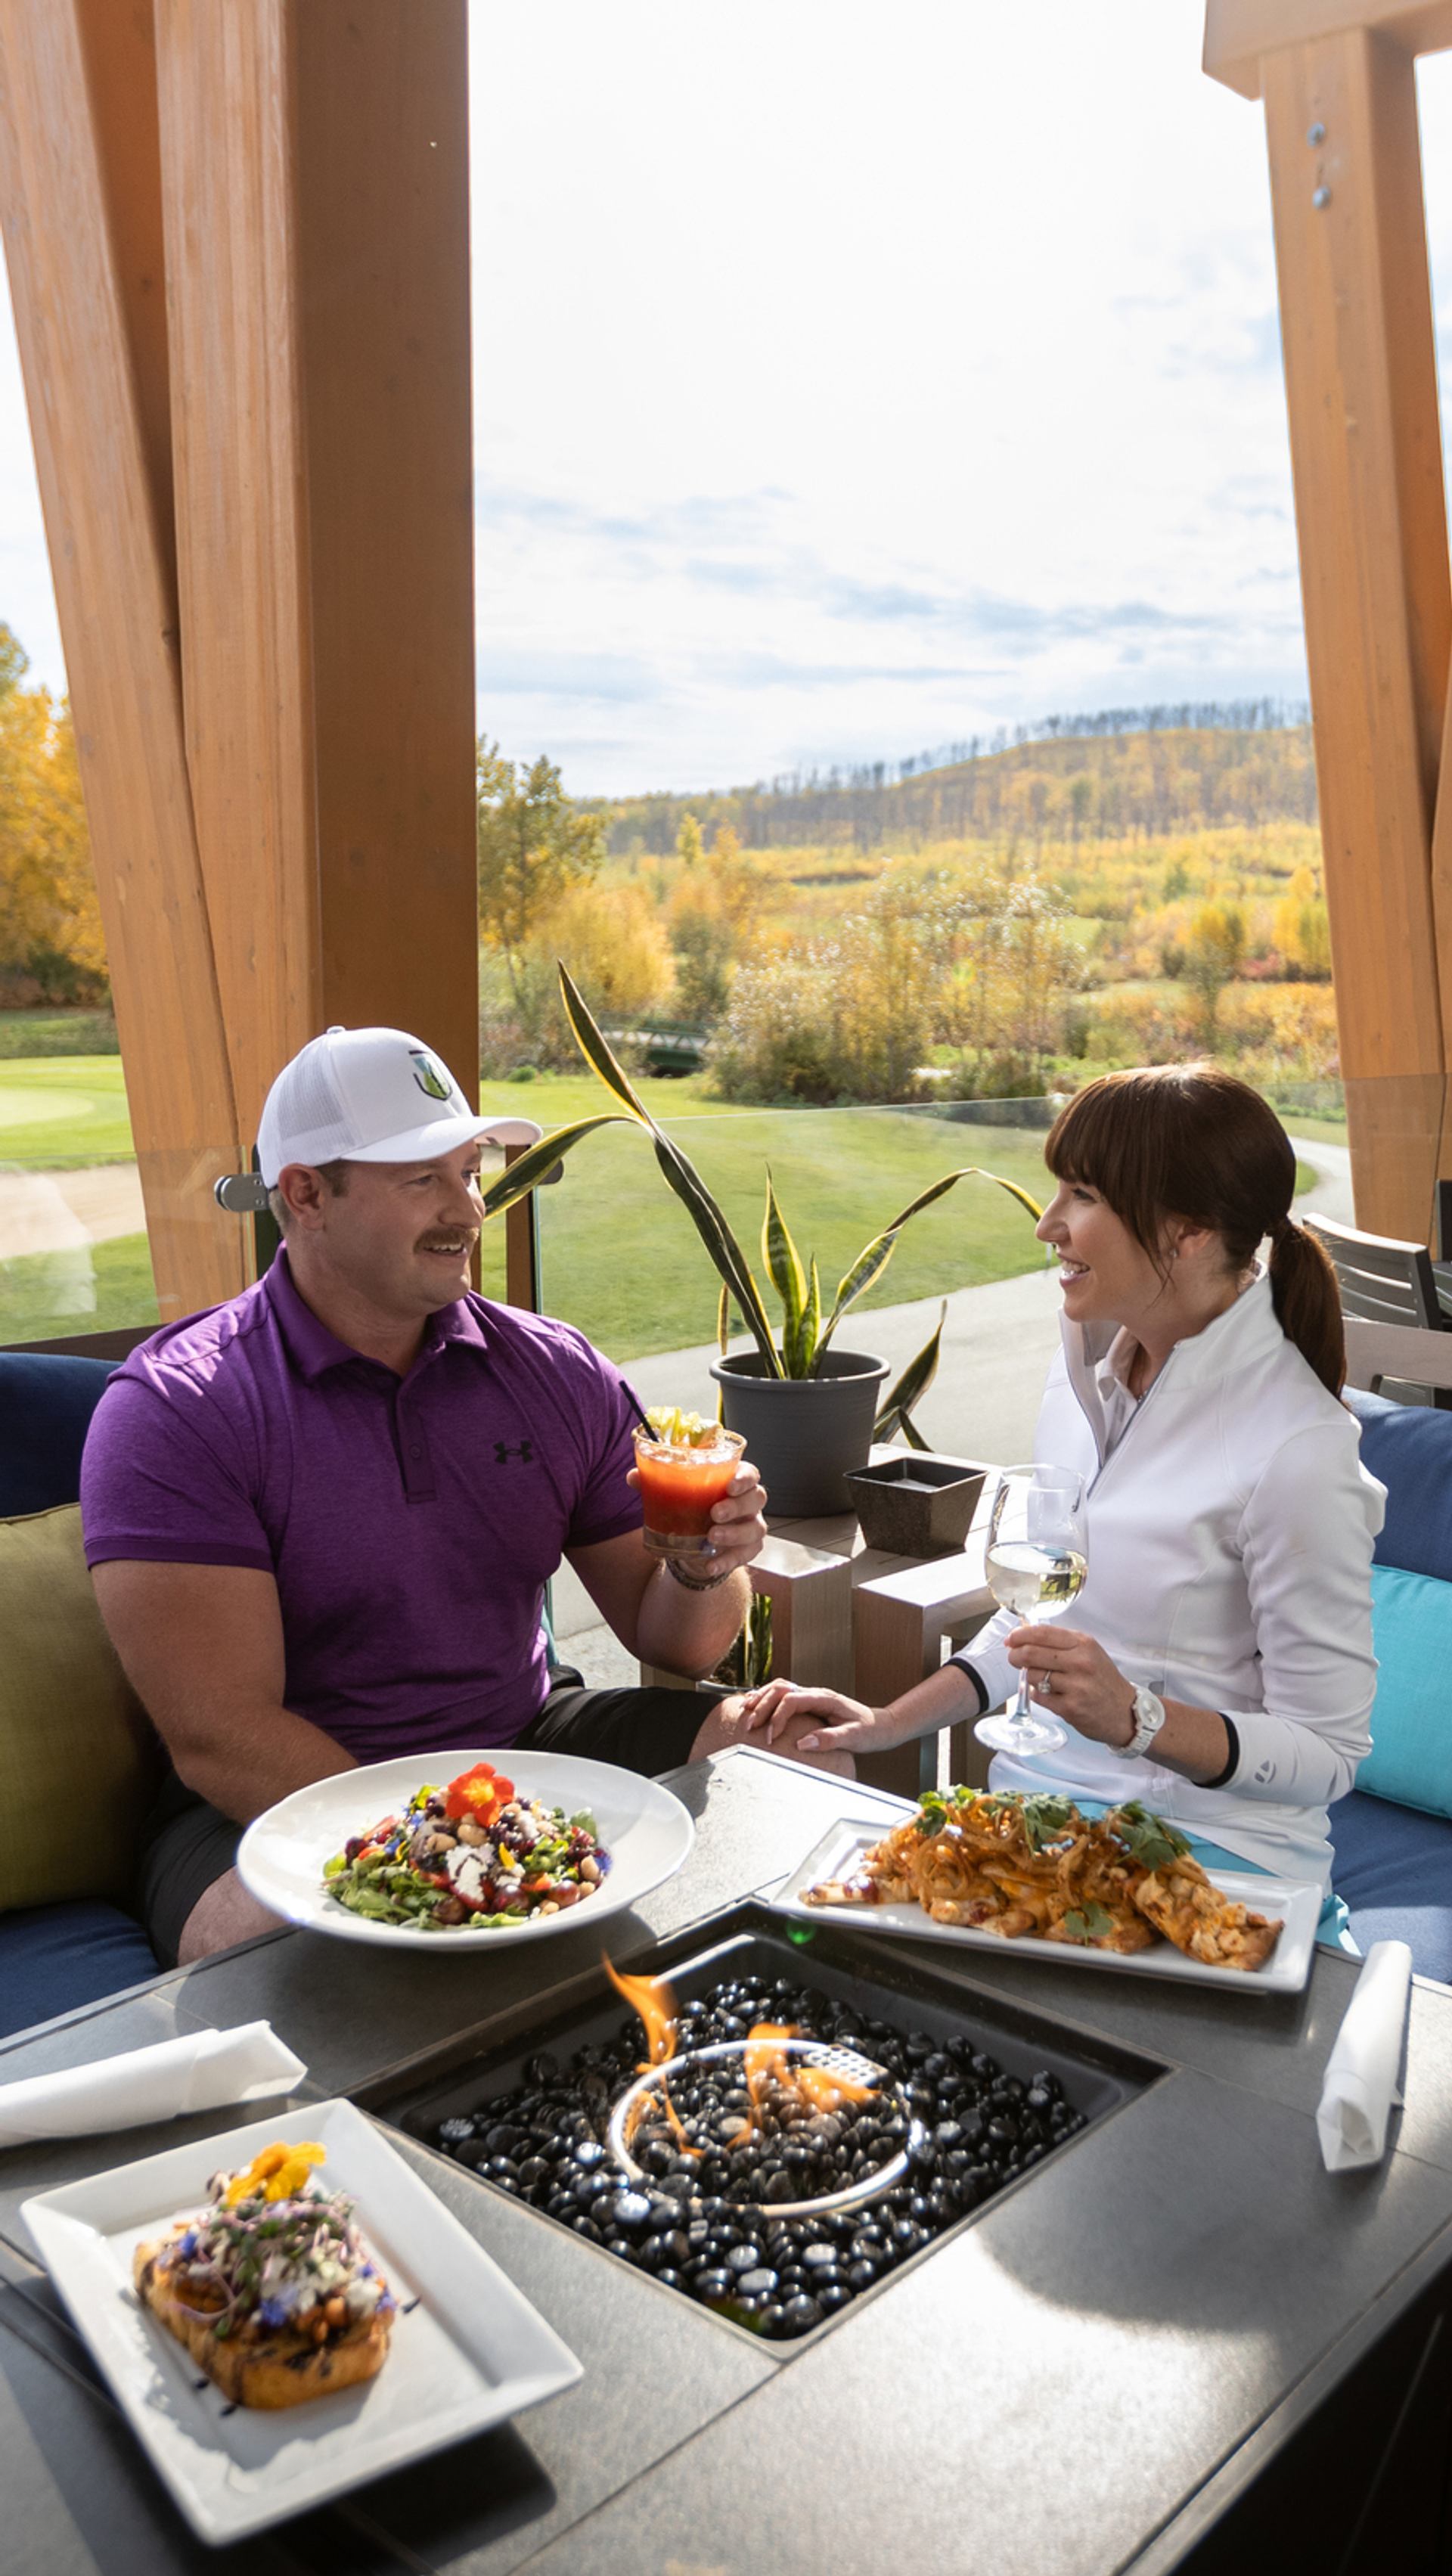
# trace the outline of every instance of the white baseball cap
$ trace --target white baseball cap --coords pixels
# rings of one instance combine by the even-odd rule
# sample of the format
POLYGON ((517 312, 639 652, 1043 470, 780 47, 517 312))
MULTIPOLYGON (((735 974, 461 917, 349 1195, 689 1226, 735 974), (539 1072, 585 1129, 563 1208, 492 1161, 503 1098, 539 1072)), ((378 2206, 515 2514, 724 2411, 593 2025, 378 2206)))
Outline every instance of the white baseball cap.
POLYGON ((284 1165, 299 1163, 315 1167, 337 1159, 375 1163, 431 1161, 482 1135, 493 1123, 470 1108, 462 1089, 440 1060, 414 1037, 390 1027, 333 1028, 304 1046, 274 1080, 264 1105, 258 1133, 258 1157, 264 1182, 274 1187, 284 1165))

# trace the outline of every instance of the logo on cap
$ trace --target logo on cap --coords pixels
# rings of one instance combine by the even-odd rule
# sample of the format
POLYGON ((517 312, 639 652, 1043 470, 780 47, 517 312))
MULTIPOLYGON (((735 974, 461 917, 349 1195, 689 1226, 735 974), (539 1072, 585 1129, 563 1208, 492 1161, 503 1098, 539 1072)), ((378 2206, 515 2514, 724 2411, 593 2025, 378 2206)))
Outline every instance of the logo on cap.
POLYGON ((409 1050, 409 1057, 414 1070, 414 1078, 421 1091, 431 1098, 438 1100, 448 1100, 451 1095, 449 1085, 429 1055, 424 1050, 409 1050))

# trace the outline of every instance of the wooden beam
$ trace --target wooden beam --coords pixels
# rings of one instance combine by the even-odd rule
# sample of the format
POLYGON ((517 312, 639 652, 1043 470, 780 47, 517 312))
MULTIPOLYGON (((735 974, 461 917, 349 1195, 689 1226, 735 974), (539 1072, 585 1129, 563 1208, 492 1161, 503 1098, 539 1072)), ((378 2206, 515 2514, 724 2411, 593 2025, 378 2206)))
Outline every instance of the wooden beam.
POLYGON ((1441 1148, 1446 1059, 1429 848, 1448 682, 1452 608, 1413 58, 1397 45, 1358 29, 1267 54, 1263 67, 1303 596, 1334 965, 1358 1223, 1373 1232, 1427 1240, 1441 1148))
POLYGON ((1205 71, 1251 99, 1262 95, 1262 58, 1288 46, 1308 43, 1360 29, 1372 32, 1412 54, 1452 48, 1452 0, 1207 0, 1203 61, 1205 71))
POLYGON ((227 1297, 246 1282, 242 1231, 213 1204, 210 1182, 235 1160, 240 1143, 195 836, 178 689, 159 243, 159 182, 149 8, 109 9, 99 0, 0 0, 0 206, 25 384, 157 1288, 163 1318, 227 1297))
POLYGON ((478 1072, 465 29, 462 0, 254 0, 238 11, 204 0, 156 0, 187 748, 234 1080, 249 1136, 276 1067, 328 1023, 386 1022, 418 1031, 473 1092, 478 1072))
POLYGON ((313 706, 324 1020, 392 1022, 420 1032, 474 1097, 479 1073, 467 34, 465 0, 294 0, 299 282, 310 525, 313 706))

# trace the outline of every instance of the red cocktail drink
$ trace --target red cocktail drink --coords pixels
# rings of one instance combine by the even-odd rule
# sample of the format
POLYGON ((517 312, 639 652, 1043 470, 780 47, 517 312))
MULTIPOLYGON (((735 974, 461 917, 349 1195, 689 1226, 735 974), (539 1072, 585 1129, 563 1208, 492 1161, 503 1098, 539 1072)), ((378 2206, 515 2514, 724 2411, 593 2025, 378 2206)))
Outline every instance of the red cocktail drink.
POLYGON ((726 1493, 735 1476, 745 1443, 741 1435, 710 1426, 693 1438, 668 1439, 651 1425, 640 1425, 634 1434, 646 1547, 653 1552, 676 1557, 701 1557, 710 1533, 712 1507, 726 1493))

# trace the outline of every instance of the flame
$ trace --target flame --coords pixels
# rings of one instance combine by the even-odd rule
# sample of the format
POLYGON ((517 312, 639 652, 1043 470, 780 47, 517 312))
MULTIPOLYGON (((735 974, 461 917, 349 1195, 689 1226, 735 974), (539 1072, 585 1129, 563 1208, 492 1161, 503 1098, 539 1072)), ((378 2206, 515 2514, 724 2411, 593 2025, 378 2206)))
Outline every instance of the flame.
POLYGON ((795 2081, 794 2064, 788 2053, 786 2044, 799 2035, 796 2025, 776 2025, 762 2022, 754 2025, 747 2038, 744 2049, 744 2082, 750 2099, 752 2116, 743 2137, 762 2125, 763 2097, 767 2084, 772 2081, 784 2087, 791 2088, 795 2081))
POLYGON ((677 2035, 677 2014, 674 1992, 665 1980, 626 1975, 617 1971, 608 1957, 602 1955, 602 1964, 613 1985, 638 2014, 644 2027, 648 2052, 647 2065, 662 2065, 675 2055, 677 2035))
POLYGON ((832 2112, 849 2103, 860 2104, 875 2098, 875 2084, 859 2082, 840 2072, 812 2064, 790 2054, 786 2044, 800 2035, 798 2026, 758 2023, 748 2035, 744 2050, 744 2078, 752 2109, 752 2117, 735 2143, 741 2144, 762 2125, 764 2087, 771 2081, 791 2092, 814 2113, 832 2112))
MULTIPOLYGON (((611 1982, 639 2016, 644 2029, 648 2053, 640 2072, 650 2066, 663 2067, 674 2057, 677 2039, 677 2009, 673 1991, 666 1980, 622 1974, 603 1953, 601 1962, 611 1982)), ((698 2155, 700 2151, 690 2144, 682 2123, 670 2099, 667 2083, 662 2073, 659 2090, 665 2113, 683 2154, 698 2155)), ((644 2099, 637 2103, 624 2141, 630 2147, 646 2109, 644 2099)))
POLYGON ((877 2088, 873 2083, 856 2081, 843 2073, 814 2065, 796 2063, 793 2067, 791 2079, 800 2095, 805 2098, 814 2112, 833 2112, 847 2104, 863 2104, 875 2098, 877 2088))

